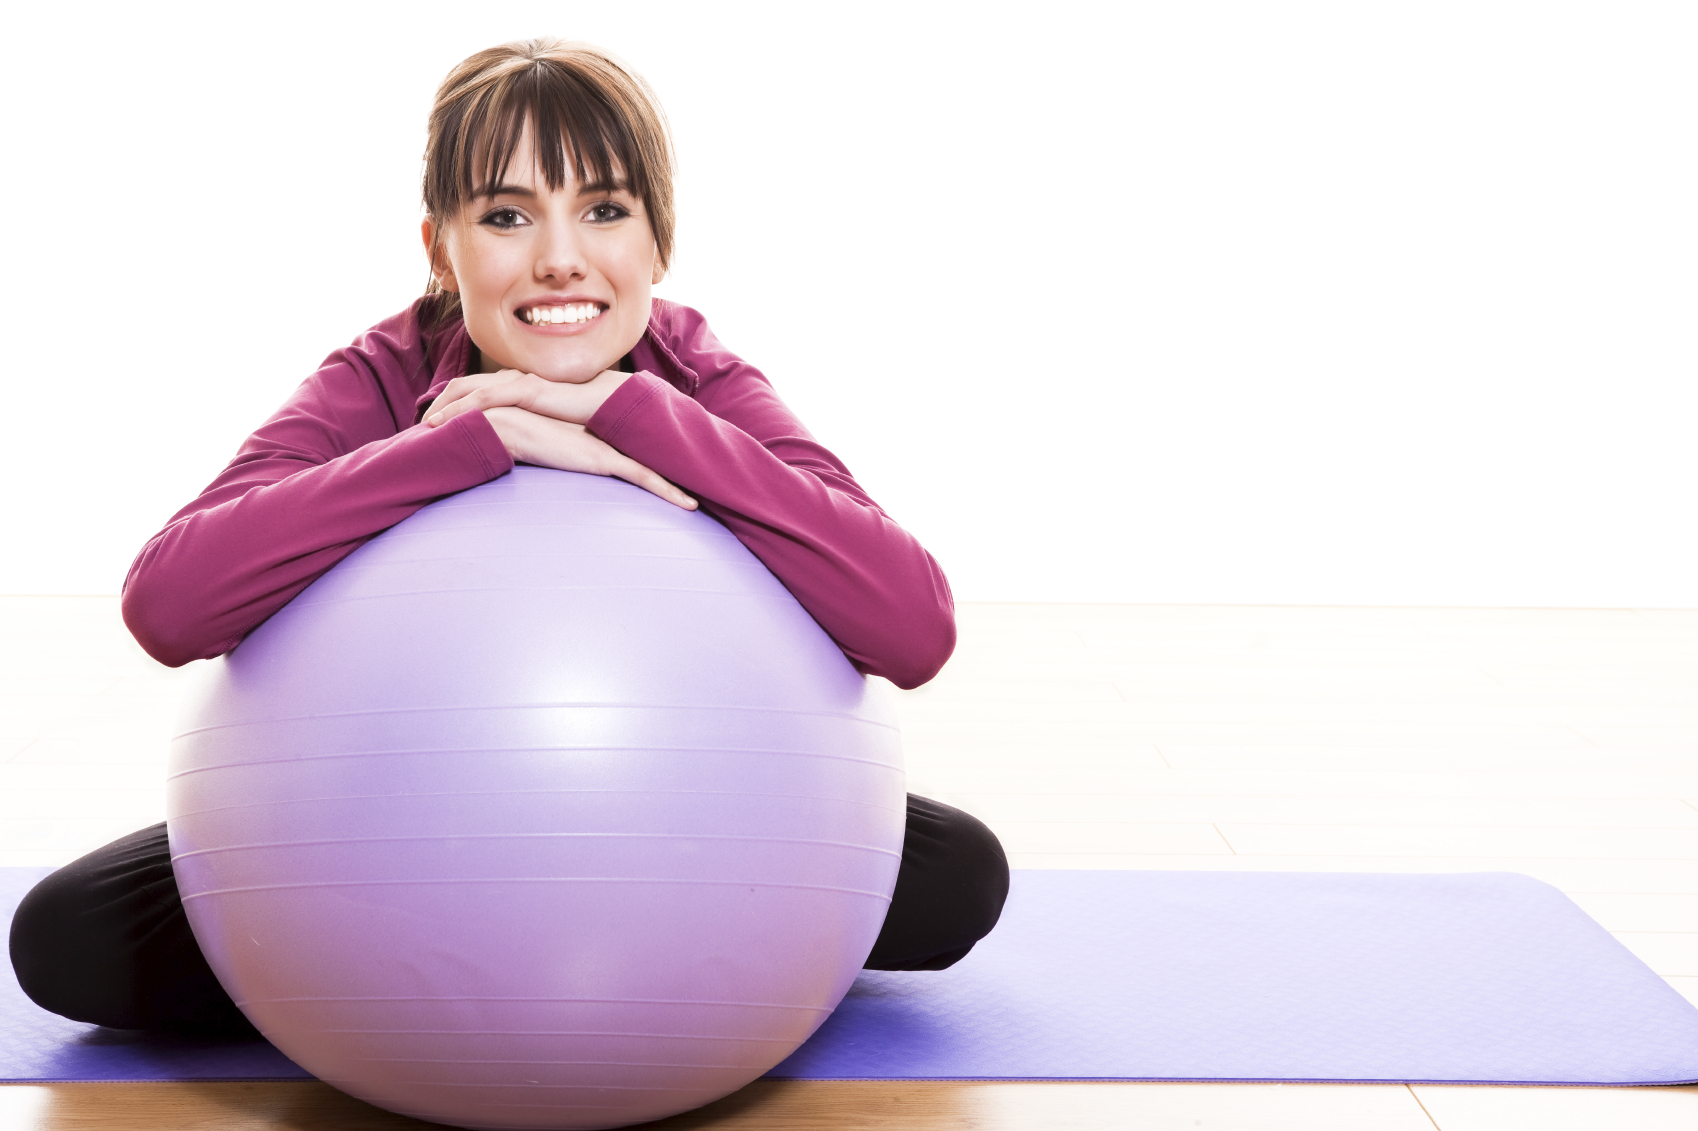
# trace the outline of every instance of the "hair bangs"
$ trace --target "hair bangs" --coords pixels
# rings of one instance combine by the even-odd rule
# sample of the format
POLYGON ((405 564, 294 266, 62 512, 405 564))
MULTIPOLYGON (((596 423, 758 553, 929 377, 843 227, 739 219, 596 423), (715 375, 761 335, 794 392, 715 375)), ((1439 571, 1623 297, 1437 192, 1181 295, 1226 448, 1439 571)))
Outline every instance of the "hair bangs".
POLYGON ((585 186, 624 187, 641 198, 647 195, 648 179, 640 151, 624 119, 589 87, 565 68, 543 61, 509 83, 493 86, 461 123, 459 145, 461 156, 456 195, 461 206, 488 189, 506 182, 529 127, 537 173, 550 191, 562 189, 574 180, 585 186))

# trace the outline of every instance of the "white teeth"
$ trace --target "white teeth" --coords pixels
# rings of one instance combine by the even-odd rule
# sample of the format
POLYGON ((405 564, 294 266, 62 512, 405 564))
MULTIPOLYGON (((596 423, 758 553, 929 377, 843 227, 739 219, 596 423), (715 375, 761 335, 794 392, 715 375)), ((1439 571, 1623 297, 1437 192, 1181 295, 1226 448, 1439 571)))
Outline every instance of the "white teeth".
POLYGON ((599 315, 600 309, 595 303, 575 303, 569 304, 546 306, 541 305, 530 308, 525 312, 525 317, 531 324, 536 325, 589 322, 599 315))

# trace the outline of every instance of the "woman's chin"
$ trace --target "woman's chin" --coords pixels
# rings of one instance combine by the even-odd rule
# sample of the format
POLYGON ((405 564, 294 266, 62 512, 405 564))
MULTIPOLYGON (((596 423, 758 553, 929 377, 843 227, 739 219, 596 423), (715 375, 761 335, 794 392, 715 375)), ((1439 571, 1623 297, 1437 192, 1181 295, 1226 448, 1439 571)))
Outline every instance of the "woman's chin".
POLYGON ((578 384, 586 383, 611 366, 598 366, 591 368, 574 366, 570 367, 542 367, 532 371, 535 375, 551 381, 578 384))
POLYGON ((551 357, 543 354, 514 351, 511 362, 501 361, 485 353, 485 371, 510 369, 540 377, 555 382, 580 384, 590 381, 603 371, 617 364, 618 358, 603 364, 599 357, 551 357))

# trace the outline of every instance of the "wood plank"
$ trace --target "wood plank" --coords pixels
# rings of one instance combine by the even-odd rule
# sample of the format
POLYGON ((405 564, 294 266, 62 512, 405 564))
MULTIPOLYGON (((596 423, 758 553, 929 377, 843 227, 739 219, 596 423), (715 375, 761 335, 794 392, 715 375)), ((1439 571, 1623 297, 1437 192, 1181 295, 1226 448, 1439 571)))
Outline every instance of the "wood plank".
MULTIPOLYGON (((1400 1086, 949 1082, 945 1081, 761 1081, 702 1109, 645 1126, 653 1131, 875 1131, 1110 1131, 1186 1131, 1199 1126, 1215 1131, 1431 1131, 1433 1126, 1408 1089, 1400 1086)), ((161 1083, 18 1085, 0 1087, 0 1131, 419 1131, 440 1126, 381 1111, 319 1083, 161 1083)))
POLYGON ((1417 1085, 1414 1090, 1441 1131, 1675 1131, 1689 1131, 1698 1126, 1698 1087, 1580 1088, 1518 1088, 1417 1085))

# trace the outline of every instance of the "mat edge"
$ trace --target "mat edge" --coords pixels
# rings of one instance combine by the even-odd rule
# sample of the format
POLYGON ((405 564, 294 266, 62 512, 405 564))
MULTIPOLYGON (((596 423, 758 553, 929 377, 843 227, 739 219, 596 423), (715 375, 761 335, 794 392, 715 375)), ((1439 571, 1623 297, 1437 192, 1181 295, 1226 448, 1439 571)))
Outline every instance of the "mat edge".
MULTIPOLYGON (((1531 1087, 1622 1088, 1691 1086, 1698 1083, 1698 1078, 1650 1081, 1534 1081, 1415 1079, 1166 1077, 998 1076, 822 1077, 763 1076, 756 1079, 796 1082, 869 1083, 930 1083, 953 1082, 994 1083, 1080 1083, 1103 1084, 1132 1083, 1200 1084, 1308 1084, 1313 1085, 1531 1087)), ((91 1078, 37 1077, 0 1078, 0 1087, 18 1085, 86 1084, 289 1083, 324 1083, 316 1077, 199 1076, 159 1078, 91 1078)))
POLYGON ((1648 1081, 1557 1081, 1385 1078, 1152 1077, 1143 1076, 765 1076, 760 1079, 793 1081, 901 1083, 905 1082, 1068 1083, 1275 1084, 1438 1086, 1622 1088, 1687 1086, 1698 1084, 1698 1078, 1648 1081))
POLYGON ((95 1084, 190 1084, 221 1083, 324 1083, 315 1077, 273 1077, 223 1076, 203 1077, 190 1077, 148 1078, 65 1078, 61 1077, 45 1078, 0 1078, 0 1087, 19 1085, 95 1084))

